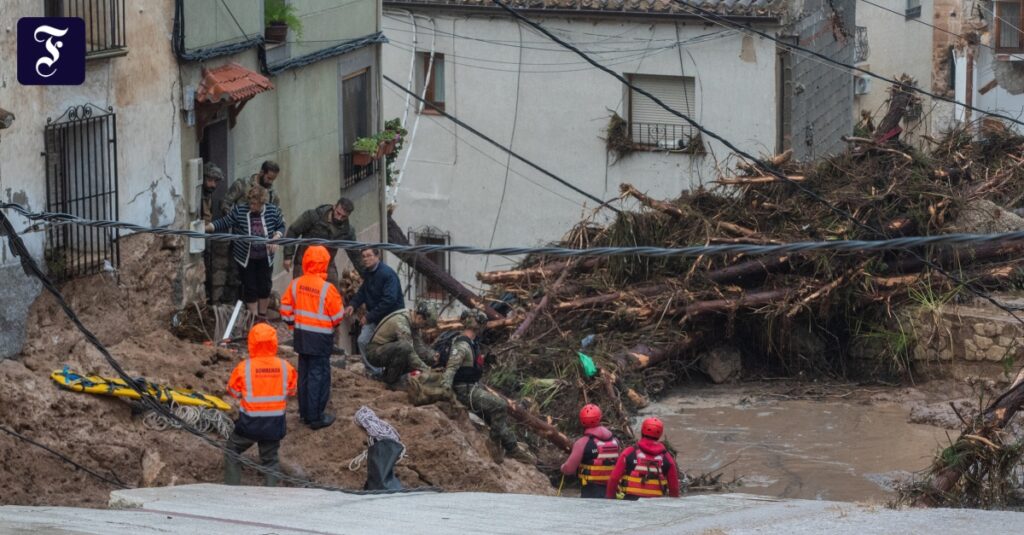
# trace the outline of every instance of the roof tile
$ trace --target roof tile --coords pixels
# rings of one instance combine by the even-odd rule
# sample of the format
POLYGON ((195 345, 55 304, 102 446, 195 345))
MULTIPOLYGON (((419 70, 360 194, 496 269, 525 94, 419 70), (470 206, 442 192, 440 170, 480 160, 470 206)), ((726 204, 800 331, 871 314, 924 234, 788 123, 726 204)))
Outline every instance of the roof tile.
POLYGON ((250 99, 257 94, 275 88, 268 78, 236 63, 232 62, 210 70, 203 69, 203 79, 196 93, 196 101, 201 103, 238 102, 250 99))

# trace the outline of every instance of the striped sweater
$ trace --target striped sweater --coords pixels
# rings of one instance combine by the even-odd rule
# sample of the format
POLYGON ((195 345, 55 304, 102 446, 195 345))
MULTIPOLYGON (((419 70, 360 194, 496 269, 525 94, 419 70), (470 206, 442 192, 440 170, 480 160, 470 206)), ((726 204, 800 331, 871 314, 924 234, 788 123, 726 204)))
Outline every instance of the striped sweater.
MULTIPOLYGON (((227 215, 213 222, 215 232, 220 233, 229 231, 233 234, 252 235, 250 227, 250 209, 248 203, 241 203, 235 205, 227 215)), ((284 235, 285 229, 284 219, 279 208, 275 205, 267 203, 260 215, 264 231, 260 236, 265 237, 271 237, 276 231, 284 235)), ((248 264, 251 247, 249 243, 234 241, 232 245, 233 256, 236 262, 245 268, 248 264)), ((272 266, 274 258, 272 253, 267 255, 268 261, 272 266)))

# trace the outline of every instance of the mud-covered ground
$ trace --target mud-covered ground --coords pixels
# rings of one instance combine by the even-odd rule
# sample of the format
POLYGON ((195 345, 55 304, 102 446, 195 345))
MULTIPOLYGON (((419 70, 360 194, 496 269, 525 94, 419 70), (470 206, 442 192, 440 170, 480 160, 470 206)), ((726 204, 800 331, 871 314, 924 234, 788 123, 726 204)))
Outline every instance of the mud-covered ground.
MULTIPOLYGON (((21 356, 0 363, 0 423, 61 452, 80 463, 131 486, 172 485, 223 480, 222 453, 186 432, 149 430, 124 400, 63 391, 50 380, 49 373, 66 365, 80 372, 114 375, 98 351, 86 343, 48 295, 42 295, 32 307, 27 345, 21 356)), ((442 405, 417 408, 407 405, 405 392, 391 391, 351 370, 334 369, 330 410, 339 417, 334 426, 314 432, 299 423, 294 400, 288 408, 288 434, 282 445, 281 456, 285 471, 329 485, 360 489, 365 481, 365 469, 349 471, 349 461, 364 451, 366 434, 351 418, 357 409, 365 404, 398 430, 408 451, 395 472, 406 486, 436 485, 445 489, 544 494, 554 493, 547 478, 535 468, 496 455, 485 430, 477 427, 462 408, 442 405)), ((241 358, 238 354, 180 340, 169 333, 173 312, 173 276, 178 250, 158 237, 134 236, 122 239, 122 265, 119 278, 106 273, 65 283, 62 290, 87 327, 93 330, 132 376, 220 395, 235 364, 241 358)), ((0 433, 0 504, 105 506, 111 487, 8 435, 0 433)), ((250 473, 243 483, 260 484, 259 474, 250 473)), ((283 354, 296 365, 295 355, 283 354)))

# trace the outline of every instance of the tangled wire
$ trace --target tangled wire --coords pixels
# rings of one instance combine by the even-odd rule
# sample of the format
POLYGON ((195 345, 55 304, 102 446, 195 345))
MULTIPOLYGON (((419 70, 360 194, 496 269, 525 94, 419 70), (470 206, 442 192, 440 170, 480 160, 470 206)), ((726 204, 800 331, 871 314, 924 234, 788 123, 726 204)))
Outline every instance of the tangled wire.
MULTIPOLYGON (((225 439, 233 432, 234 424, 230 418, 220 410, 205 407, 181 405, 172 401, 170 407, 171 411, 183 422, 205 433, 215 433, 225 439)), ((171 419, 164 415, 151 410, 146 412, 143 422, 146 427, 158 431, 164 431, 170 429, 182 429, 182 423, 171 419)))

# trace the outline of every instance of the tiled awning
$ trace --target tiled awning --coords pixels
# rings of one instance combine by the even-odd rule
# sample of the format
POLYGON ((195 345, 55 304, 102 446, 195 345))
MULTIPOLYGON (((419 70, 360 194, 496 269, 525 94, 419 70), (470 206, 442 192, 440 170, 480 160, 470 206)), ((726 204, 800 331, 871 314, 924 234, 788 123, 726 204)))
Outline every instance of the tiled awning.
POLYGON ((232 103, 241 103, 262 92, 274 89, 273 85, 268 78, 233 62, 210 70, 203 69, 203 79, 196 93, 196 101, 201 104, 232 103))

